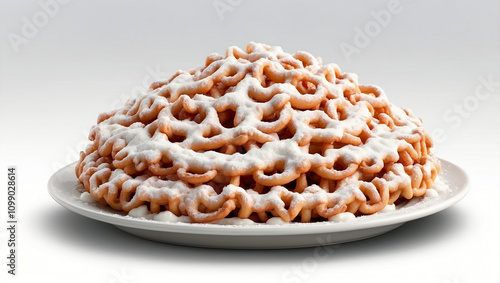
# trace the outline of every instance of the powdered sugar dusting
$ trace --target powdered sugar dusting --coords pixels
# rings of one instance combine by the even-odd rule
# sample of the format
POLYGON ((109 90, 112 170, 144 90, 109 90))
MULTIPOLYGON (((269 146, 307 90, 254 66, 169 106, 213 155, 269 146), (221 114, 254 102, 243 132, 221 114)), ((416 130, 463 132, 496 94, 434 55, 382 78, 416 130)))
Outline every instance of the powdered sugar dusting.
MULTIPOLYGON (((360 217, 356 218, 354 214, 347 212, 340 213, 333 216, 328 219, 330 223, 342 223, 362 220, 367 217, 374 218, 378 215, 383 216, 404 213, 409 209, 416 208, 420 206, 428 205, 429 203, 438 201, 447 197, 447 194, 451 192, 450 187, 438 176, 434 185, 424 197, 416 197, 400 205, 387 205, 385 208, 373 215, 360 217)), ((191 219, 187 216, 177 216, 170 211, 166 211, 155 214, 150 213, 145 205, 130 211, 128 215, 135 218, 151 220, 170 223, 192 223, 191 219)), ((231 217, 210 222, 206 224, 209 224, 241 226, 258 225, 296 225, 301 223, 291 223, 283 221, 281 217, 272 217, 265 223, 258 223, 248 219, 243 219, 236 217, 231 217)))
POLYGON ((86 192, 83 192, 80 196, 80 200, 86 203, 94 203, 96 202, 94 198, 92 197, 90 193, 86 192))
MULTIPOLYGON (((131 197, 138 206, 148 200, 176 200, 182 212, 203 214, 197 210, 201 199, 214 206, 239 197, 239 204, 257 211, 269 211, 268 207, 273 207, 276 213, 286 211, 283 194, 304 206, 306 210, 319 205, 335 206, 356 198, 360 202, 366 202, 365 191, 375 192, 374 185, 362 179, 366 176, 361 172, 379 164, 390 164, 391 168, 381 177, 370 176, 395 190, 404 185, 406 197, 412 197, 412 187, 421 188, 420 183, 434 176, 439 163, 435 157, 427 152, 427 137, 420 120, 408 110, 390 104, 383 90, 373 85, 358 85, 357 75, 342 73, 336 64, 322 65, 321 60, 305 52, 287 54, 279 47, 270 47, 262 44, 250 43, 251 52, 245 60, 234 55, 243 52, 235 47, 229 47, 226 57, 214 54, 206 58, 212 64, 185 72, 181 71, 167 82, 149 90, 120 109, 102 115, 91 133, 94 143, 89 146, 83 164, 99 164, 96 170, 84 168, 93 174, 89 191, 95 198, 104 199, 118 209, 129 210, 134 217, 144 217, 149 214, 146 206, 133 207, 131 197), (335 175, 335 164, 355 165, 355 172, 339 181, 338 187, 331 191, 311 183, 301 192, 292 192, 283 184, 275 185, 272 180, 282 177, 290 182, 309 171, 319 175, 335 175), (230 184, 217 191, 205 182, 180 182, 182 176, 208 174, 214 178, 227 179, 236 176, 249 176, 271 188, 264 193, 230 184), (221 150, 228 142, 237 140, 233 146, 242 146, 249 140, 254 141, 244 151, 227 154, 221 150), (214 84, 227 82, 236 81, 221 94, 206 94, 215 89, 214 84), (223 126, 219 115, 226 111, 234 111, 230 127, 223 126), (403 151, 409 164, 418 159, 421 167, 407 168, 398 162, 403 151), (172 173, 156 176, 149 171, 153 165, 159 165, 158 170, 172 170, 172 173), (131 198, 117 196, 122 185, 135 189, 127 192, 131 198), (278 131, 287 130, 290 136, 282 137, 272 128, 286 120, 278 131), (419 170, 420 178, 411 178, 406 170, 419 170), (313 92, 298 90, 309 84, 313 92), (288 64, 298 64, 301 68, 288 68, 288 64), (266 80, 274 76, 274 81, 268 84, 266 80), (413 147, 425 148, 418 153, 413 147), (266 116, 272 117, 269 122, 262 119, 266 116), (199 93, 188 92, 200 89, 199 93), (338 142, 343 146, 333 147, 338 142), (195 118, 181 118, 191 115, 195 118)), ((179 212, 156 216, 166 221, 181 221, 179 212)), ((219 223, 240 223, 234 225, 250 225, 248 221, 220 219, 219 223)), ((334 219, 346 221, 353 217, 345 214, 334 219)), ((207 214, 214 214, 218 208, 208 210, 207 214)), ((436 193, 430 191, 427 196, 435 197, 436 193)), ((347 210, 339 206, 337 211, 347 210)), ((389 205, 383 212, 393 208, 389 205)))

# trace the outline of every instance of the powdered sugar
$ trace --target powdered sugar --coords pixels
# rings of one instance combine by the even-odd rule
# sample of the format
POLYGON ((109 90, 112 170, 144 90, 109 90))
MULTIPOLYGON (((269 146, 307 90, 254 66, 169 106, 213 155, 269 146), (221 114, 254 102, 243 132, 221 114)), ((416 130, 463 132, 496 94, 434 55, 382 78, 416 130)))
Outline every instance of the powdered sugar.
MULTIPOLYGON (((402 204, 397 206, 393 204, 387 206, 375 215, 385 216, 395 214, 406 213, 409 209, 413 209, 447 198, 451 190, 449 186, 442 179, 438 177, 433 187, 427 190, 429 192, 423 197, 416 197, 402 204)), ((135 218, 151 220, 162 222, 175 223, 192 223, 191 219, 187 216, 177 216, 169 211, 164 211, 157 214, 153 214, 149 212, 146 205, 144 205, 130 211, 128 215, 135 218)), ((236 217, 232 217, 209 222, 208 224, 244 226, 260 224, 248 219, 243 219, 236 217)), ((358 218, 353 214, 348 212, 345 212, 334 215, 328 219, 330 223, 338 223, 351 222, 357 219, 362 220, 364 217, 358 218)), ((298 223, 289 223, 284 221, 279 217, 273 217, 263 224, 269 225, 300 224, 298 223)), ((272 199, 272 195, 266 194, 265 197, 272 199)), ((256 193, 254 192, 252 195, 256 200, 256 193)), ((262 200, 263 204, 268 200, 262 200)), ((370 218, 375 218, 373 214, 370 218)), ((82 196, 86 194, 85 191, 82 196)))
POLYGON ((80 196, 80 198, 79 198, 82 202, 89 203, 94 203, 96 202, 94 198, 92 197, 90 193, 86 192, 83 192, 80 196))
MULTIPOLYGON (((395 190, 404 184, 406 197, 412 197, 412 184, 417 178, 412 179, 399 161, 401 152, 408 158, 421 161, 421 174, 428 180, 435 173, 437 161, 433 155, 427 155, 426 135, 421 122, 407 110, 401 109, 389 103, 385 94, 378 86, 357 84, 357 75, 341 73, 336 64, 322 65, 321 60, 305 52, 298 52, 293 55, 283 52, 281 48, 250 43, 251 53, 244 59, 236 55, 242 51, 233 46, 228 49, 226 56, 212 55, 207 58, 207 66, 185 72, 181 71, 167 82, 154 87, 116 111, 101 115, 92 132, 94 144, 90 145, 83 162, 91 164, 100 158, 111 158, 112 168, 103 163, 93 175, 91 193, 95 198, 102 198, 106 194, 118 194, 117 190, 124 184, 136 190, 132 194, 136 204, 142 204, 146 200, 178 200, 180 210, 197 212, 200 199, 214 207, 236 197, 240 200, 239 204, 257 211, 268 211, 271 206, 276 213, 285 213, 284 195, 303 206, 305 210, 327 203, 330 208, 354 197, 360 202, 368 200, 360 188, 364 176, 362 171, 373 165, 393 164, 379 181, 395 190), (181 176, 201 176, 205 174, 223 179, 238 176, 252 176, 255 181, 270 188, 266 193, 225 183, 219 191, 205 182, 183 182, 181 176), (322 177, 340 182, 332 192, 309 182, 303 191, 293 192, 283 186, 308 172, 312 172, 322 177), (339 165, 355 165, 348 178, 337 178, 333 176, 343 170, 333 167, 339 165), (222 150, 228 144, 241 147, 246 146, 244 151, 227 153, 222 150), (172 173, 156 176, 152 172, 155 165, 172 173), (221 117, 226 112, 233 112, 227 126, 221 117), (425 159, 412 147, 425 147, 425 159), (220 94, 216 84, 223 84, 227 87, 220 94), (277 185, 276 179, 288 180, 277 185), (286 130, 289 136, 277 134, 286 130), (294 64, 301 68, 287 68, 294 64)), ((114 195, 105 198, 116 207, 123 207, 128 198, 114 195)), ((144 206, 135 207, 129 206, 133 215, 145 215, 144 206)), ((175 214, 163 214, 158 218, 175 221, 175 214)), ((338 216, 343 221, 351 216, 338 216)), ((373 184, 365 189, 374 190, 373 184)), ((381 196, 371 195, 375 200, 381 196)), ((212 215, 218 209, 211 209, 212 215)))
MULTIPOLYGON (((137 164, 143 161, 151 163, 161 158, 161 152, 168 152, 175 165, 201 168, 205 170, 229 171, 236 170, 246 175, 257 169, 265 170, 267 165, 286 160, 285 170, 294 170, 300 163, 325 164, 341 156, 348 161, 357 162, 366 158, 375 159, 390 155, 397 155, 398 150, 404 142, 401 138, 412 134, 420 125, 408 120, 404 127, 399 127, 394 131, 390 131, 386 125, 371 123, 372 129, 379 136, 358 147, 349 146, 338 150, 327 150, 325 156, 308 154, 306 147, 312 137, 318 136, 324 139, 338 140, 346 133, 360 133, 372 116, 364 104, 349 105, 345 109, 345 118, 341 121, 330 119, 324 111, 318 110, 295 112, 291 122, 296 130, 294 136, 288 140, 280 140, 272 134, 263 134, 257 130, 261 118, 257 117, 260 108, 274 108, 265 106, 291 100, 294 95, 302 95, 290 84, 274 84, 280 92, 266 103, 256 103, 249 95, 250 90, 262 88, 258 80, 248 75, 222 97, 217 99, 203 95, 195 95, 192 99, 186 95, 180 95, 181 89, 194 82, 194 78, 204 73, 190 75, 186 73, 176 77, 168 84, 158 89, 150 90, 145 96, 163 100, 166 93, 170 94, 170 102, 159 114, 161 127, 181 128, 185 135, 185 140, 181 143, 165 142, 166 138, 160 131, 151 136, 147 128, 140 125, 127 128, 115 124, 117 118, 113 117, 97 125, 103 135, 101 139, 119 138, 124 140, 127 145, 116 154, 115 158, 126 156, 137 164), (206 127, 217 127, 219 123, 215 109, 219 108, 224 104, 237 109, 235 120, 241 120, 238 126, 230 129, 221 129, 220 139, 229 139, 244 135, 259 135, 268 140, 261 148, 249 150, 246 154, 228 155, 212 151, 198 152, 189 148, 192 144, 205 139, 201 133, 206 127), (207 109, 206 118, 199 124, 193 121, 176 119, 171 112, 171 104, 178 100, 183 100, 193 108, 207 109), (323 128, 313 128, 309 126, 310 121, 316 119, 327 121, 323 128)), ((258 69, 258 65, 268 61, 260 59, 255 62, 242 62, 229 57, 223 61, 223 67, 236 68, 239 72, 243 69, 258 69)), ((331 83, 322 78, 317 78, 330 87, 330 95, 342 93, 345 84, 351 84, 346 78, 336 83, 331 83)), ((281 48, 274 48, 269 51, 263 51, 267 58, 285 58, 291 54, 282 53, 281 48)), ((402 111, 386 102, 385 95, 382 91, 378 99, 387 104, 395 114, 402 111)), ((402 121, 407 120, 408 116, 400 114, 402 121)), ((281 65, 273 64, 277 69, 283 69, 281 65)), ((320 67, 312 65, 312 69, 320 67)), ((217 76, 216 72, 211 76, 217 76)))

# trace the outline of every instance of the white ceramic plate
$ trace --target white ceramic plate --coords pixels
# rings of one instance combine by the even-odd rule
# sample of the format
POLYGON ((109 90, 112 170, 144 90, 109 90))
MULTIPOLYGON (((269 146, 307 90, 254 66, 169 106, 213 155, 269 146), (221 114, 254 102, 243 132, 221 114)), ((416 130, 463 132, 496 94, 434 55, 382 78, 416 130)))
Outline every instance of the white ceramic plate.
POLYGON ((96 202, 88 203, 80 200, 80 196, 84 189, 77 179, 74 172, 75 163, 71 164, 57 171, 50 179, 48 183, 48 189, 51 196, 64 207, 83 216, 112 224, 124 231, 143 238, 168 243, 201 247, 222 248, 253 249, 274 249, 319 246, 359 240, 383 234, 400 226, 406 222, 427 216, 443 210, 455 204, 465 196, 471 187, 466 173, 459 167, 442 159, 442 170, 439 178, 450 187, 447 191, 440 192, 438 196, 420 198, 398 206, 396 210, 377 213, 373 215, 359 217, 351 221, 347 222, 294 223, 279 225, 258 224, 246 226, 164 222, 128 216, 124 213, 115 211, 96 202))

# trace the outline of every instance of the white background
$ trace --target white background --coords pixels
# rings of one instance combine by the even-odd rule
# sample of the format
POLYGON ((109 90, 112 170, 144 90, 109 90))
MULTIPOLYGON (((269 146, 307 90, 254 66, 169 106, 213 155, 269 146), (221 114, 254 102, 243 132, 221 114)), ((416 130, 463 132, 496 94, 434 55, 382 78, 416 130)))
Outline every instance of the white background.
POLYGON ((500 9, 498 1, 396 1, 391 11, 389 1, 184 1, 67 1, 63 4, 49 0, 34 1, 0 1, 0 176, 1 190, 0 271, 2 282, 24 282, 43 279, 62 281, 69 278, 95 282, 141 282, 148 278, 158 281, 234 281, 318 282, 324 280, 339 282, 408 282, 412 278, 417 282, 499 282, 499 245, 500 211, 499 207, 500 73, 500 9), (438 156, 459 165, 469 173, 473 186, 469 194, 458 204, 436 215, 408 223, 388 234, 367 240, 339 245, 330 257, 314 259, 314 249, 263 251, 212 250, 167 245, 136 238, 108 225, 73 214, 60 206, 48 196, 46 185, 49 178, 58 168, 76 160, 78 152, 85 147, 88 131, 100 113, 114 108, 156 79, 203 64, 207 54, 214 52, 223 53, 229 45, 243 47, 250 41, 282 46, 286 52, 307 51, 322 58, 325 63, 336 62, 343 71, 358 73, 360 83, 379 84, 394 104, 411 108, 433 135, 438 156), (6 275, 7 237, 6 224, 7 166, 16 165, 18 172, 18 276, 6 275), (341 49, 349 44, 357 53, 348 54, 341 49))

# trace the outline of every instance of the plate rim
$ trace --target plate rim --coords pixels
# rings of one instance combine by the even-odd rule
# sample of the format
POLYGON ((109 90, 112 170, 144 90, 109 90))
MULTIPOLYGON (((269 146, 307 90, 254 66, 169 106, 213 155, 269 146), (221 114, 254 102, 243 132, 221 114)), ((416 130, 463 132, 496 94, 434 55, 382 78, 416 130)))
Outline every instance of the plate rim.
MULTIPOLYGON (((117 226, 170 233, 230 236, 266 236, 299 235, 343 232, 367 229, 401 223, 401 224, 437 213, 455 204, 465 197, 470 190, 471 184, 468 174, 459 166, 449 161, 439 158, 442 167, 462 176, 464 183, 457 189, 457 193, 452 196, 427 207, 407 213, 378 217, 370 221, 302 223, 291 223, 276 225, 270 225, 262 224, 243 226, 196 223, 164 222, 109 213, 96 211, 83 203, 79 205, 66 199, 59 193, 60 185, 57 183, 70 168, 74 168, 76 161, 61 168, 52 175, 47 183, 49 195, 59 204, 69 210, 82 216, 117 226)), ((77 181, 77 177, 73 174, 74 180, 77 181)), ((69 190, 74 188, 64 188, 69 190)), ((370 217, 371 215, 362 217, 370 217)))

